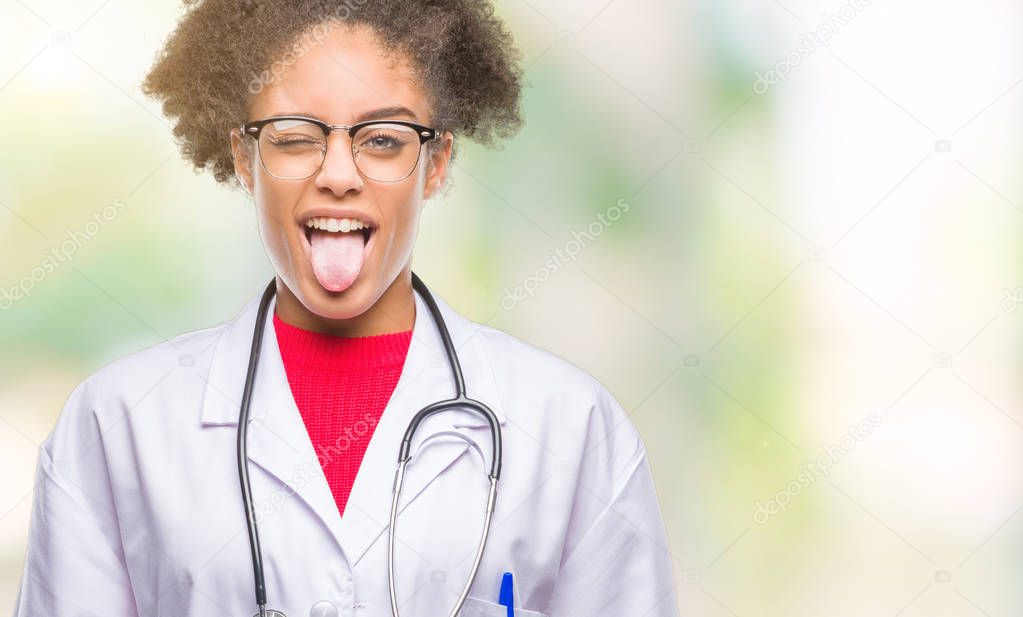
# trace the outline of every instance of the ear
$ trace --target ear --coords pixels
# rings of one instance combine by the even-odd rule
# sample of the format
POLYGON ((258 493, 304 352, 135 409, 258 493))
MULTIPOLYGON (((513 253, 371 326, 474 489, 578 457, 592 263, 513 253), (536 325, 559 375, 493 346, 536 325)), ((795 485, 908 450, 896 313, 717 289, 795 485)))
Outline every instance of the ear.
POLYGON ((451 156, 453 141, 453 136, 450 131, 446 131, 442 134, 440 147, 435 146, 428 160, 427 173, 424 188, 423 199, 429 199, 438 191, 443 184, 448 170, 451 156))
POLYGON ((252 144, 250 140, 242 135, 240 129, 236 128, 232 128, 230 132, 231 149, 235 172, 237 177, 247 192, 252 196, 254 191, 253 170, 252 144))

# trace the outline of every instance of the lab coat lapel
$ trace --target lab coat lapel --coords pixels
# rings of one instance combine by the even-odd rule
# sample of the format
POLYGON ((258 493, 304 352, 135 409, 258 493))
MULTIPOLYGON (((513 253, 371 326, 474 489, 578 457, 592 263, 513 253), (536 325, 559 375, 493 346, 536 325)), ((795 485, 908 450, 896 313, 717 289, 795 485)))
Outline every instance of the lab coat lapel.
MULTIPOLYGON (((252 494, 258 516, 261 505, 272 504, 278 508, 282 502, 284 512, 294 511, 288 504, 293 493, 299 497, 328 529, 340 547, 340 515, 301 416, 294 401, 283 365, 272 320, 276 297, 271 302, 264 325, 259 364, 254 385, 250 413, 247 454, 250 461, 271 474, 283 484, 278 494, 252 494)), ((203 426, 228 426, 236 429, 252 335, 258 314, 259 296, 249 303, 237 318, 231 322, 214 348, 203 402, 202 419, 203 426)))
MULTIPOLYGON (((437 401, 453 398, 455 391, 451 370, 438 329, 423 298, 415 292, 416 314, 410 347, 400 379, 373 434, 357 476, 344 514, 341 535, 342 545, 353 568, 376 541, 386 542, 385 533, 387 528, 399 447, 411 419, 422 408, 437 401)), ((464 441, 440 438, 420 452, 417 447, 423 438, 442 430, 459 430, 481 444, 488 456, 490 435, 486 421, 472 411, 453 410, 434 415, 422 423, 413 441, 412 460, 407 468, 399 508, 399 516, 431 483, 470 448, 464 441)), ((505 425, 505 415, 497 399, 493 376, 483 354, 479 331, 481 327, 460 315, 432 292, 449 331, 464 374, 469 396, 481 400, 495 412, 501 425, 505 425)), ((400 541, 402 527, 400 523, 397 527, 400 541)))

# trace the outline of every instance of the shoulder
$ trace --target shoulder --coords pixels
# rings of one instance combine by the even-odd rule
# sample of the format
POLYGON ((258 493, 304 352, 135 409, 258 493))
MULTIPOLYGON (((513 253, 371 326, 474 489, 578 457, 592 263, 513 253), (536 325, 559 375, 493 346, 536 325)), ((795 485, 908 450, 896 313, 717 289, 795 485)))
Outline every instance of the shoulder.
POLYGON ((104 365, 86 378, 85 382, 90 383, 96 395, 107 398, 140 396, 177 373, 190 373, 208 363, 217 340, 226 328, 227 324, 218 325, 188 332, 122 356, 104 365), (184 372, 177 369, 192 369, 184 372))
POLYGON ((191 391, 201 392, 201 377, 208 368, 214 346, 228 324, 218 325, 184 333, 119 357, 95 370, 76 385, 69 395, 47 440, 47 446, 68 452, 100 437, 132 411, 142 409, 164 398, 163 393, 172 390, 179 396, 191 391))
POLYGON ((510 334, 487 325, 473 324, 477 327, 486 362, 492 372, 498 395, 502 403, 515 410, 536 410, 542 418, 525 412, 523 420, 542 423, 562 434, 566 431, 578 431, 574 434, 585 434, 590 447, 607 446, 619 454, 628 453, 629 459, 645 455, 644 444, 629 414, 614 395, 594 376, 579 366, 556 354, 510 334))
POLYGON ((519 391, 573 398, 580 403, 595 403, 607 390, 590 374, 580 367, 564 358, 506 332, 487 325, 474 323, 487 360, 499 385, 515 386, 519 391), (534 383, 537 387, 529 388, 529 383, 534 383))

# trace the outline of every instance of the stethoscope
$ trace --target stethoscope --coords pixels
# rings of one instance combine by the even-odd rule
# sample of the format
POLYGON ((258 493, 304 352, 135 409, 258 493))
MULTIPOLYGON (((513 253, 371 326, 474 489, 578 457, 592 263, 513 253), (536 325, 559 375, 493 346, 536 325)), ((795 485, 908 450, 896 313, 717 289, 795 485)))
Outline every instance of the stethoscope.
MULTIPOLYGON (((415 414, 405 432, 399 451, 398 464, 392 489, 388 534, 388 586, 393 617, 398 617, 394 570, 394 541, 397 510, 406 467, 411 458, 411 441, 420 423, 430 415, 457 408, 469 409, 483 416, 490 425, 493 454, 488 475, 490 486, 482 532, 470 574, 450 617, 456 617, 466 599, 477 574, 488 536, 495 504, 502 457, 502 445, 501 430, 494 412, 482 402, 467 397, 463 374, 445 322, 428 288, 413 271, 411 275, 413 288, 423 297, 441 337, 454 380, 456 392, 454 397, 427 405, 415 414)), ((240 409, 237 437, 238 470, 246 516, 254 577, 256 602, 260 610, 254 617, 285 617, 284 612, 266 608, 267 601, 262 556, 248 472, 246 445, 249 411, 269 304, 276 291, 276 281, 272 279, 262 295, 252 340, 249 361, 240 409)), ((461 438, 473 446, 482 458, 478 445, 462 434, 452 431, 443 431, 427 438, 447 435, 461 438)), ((425 440, 419 445, 420 450, 425 444, 425 440)))

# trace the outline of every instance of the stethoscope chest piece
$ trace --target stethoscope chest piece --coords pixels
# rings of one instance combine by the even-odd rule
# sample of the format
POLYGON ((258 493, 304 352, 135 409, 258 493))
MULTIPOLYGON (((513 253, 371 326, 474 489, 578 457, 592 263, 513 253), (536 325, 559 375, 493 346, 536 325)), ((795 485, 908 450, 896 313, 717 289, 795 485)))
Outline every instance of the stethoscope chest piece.
POLYGON ((287 617, 283 612, 272 609, 267 609, 264 611, 258 612, 253 615, 253 617, 287 617))

